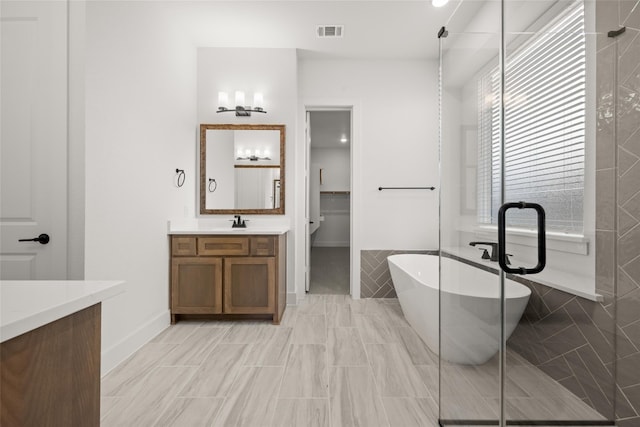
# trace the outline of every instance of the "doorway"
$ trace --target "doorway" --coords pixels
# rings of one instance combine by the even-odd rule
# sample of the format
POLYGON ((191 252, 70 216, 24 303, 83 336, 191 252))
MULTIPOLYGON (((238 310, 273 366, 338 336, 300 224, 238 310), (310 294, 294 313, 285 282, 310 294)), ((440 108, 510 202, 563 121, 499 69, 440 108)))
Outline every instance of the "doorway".
POLYGON ((351 235, 351 110, 347 109, 329 110, 307 111, 308 159, 309 183, 307 190, 308 196, 309 231, 307 238, 307 260, 308 270, 306 291, 311 294, 350 294, 351 261, 350 257, 351 235))

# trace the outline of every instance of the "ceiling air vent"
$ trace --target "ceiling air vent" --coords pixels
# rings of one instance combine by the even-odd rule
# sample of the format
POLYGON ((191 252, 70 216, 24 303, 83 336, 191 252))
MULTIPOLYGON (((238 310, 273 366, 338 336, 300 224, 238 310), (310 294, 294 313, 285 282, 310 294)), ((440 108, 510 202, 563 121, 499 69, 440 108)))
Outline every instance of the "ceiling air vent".
POLYGON ((317 28, 317 36, 320 38, 342 38, 344 33, 344 25, 318 25, 317 28))

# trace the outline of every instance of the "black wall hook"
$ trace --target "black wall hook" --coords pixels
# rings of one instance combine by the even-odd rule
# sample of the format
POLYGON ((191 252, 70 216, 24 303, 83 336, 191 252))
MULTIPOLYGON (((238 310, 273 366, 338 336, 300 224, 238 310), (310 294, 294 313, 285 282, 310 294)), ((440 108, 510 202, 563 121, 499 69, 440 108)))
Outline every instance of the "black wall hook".
POLYGON ((186 178, 185 171, 181 169, 176 169, 177 179, 177 183, 176 181, 177 187, 181 187, 184 185, 185 179, 186 178))

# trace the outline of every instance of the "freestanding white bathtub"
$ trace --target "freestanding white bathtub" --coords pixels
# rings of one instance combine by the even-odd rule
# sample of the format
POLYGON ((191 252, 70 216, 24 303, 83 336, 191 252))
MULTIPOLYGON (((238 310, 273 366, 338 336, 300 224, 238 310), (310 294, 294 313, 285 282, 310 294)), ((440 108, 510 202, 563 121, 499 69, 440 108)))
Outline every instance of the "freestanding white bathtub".
MULTIPOLYGON (((439 294, 439 257, 435 255, 411 254, 391 255, 387 258, 394 286, 405 317, 409 323, 432 351, 447 361, 459 364, 478 365, 486 362, 500 350, 500 313, 499 280, 497 275, 443 256, 441 268, 443 280, 441 300, 439 294), (442 308, 442 325, 439 329, 439 307, 442 308), (441 349, 439 347, 439 330, 442 331, 441 349)), ((516 327, 524 311, 531 293, 530 288, 511 280, 505 280, 506 310, 505 332, 507 339, 516 327)))

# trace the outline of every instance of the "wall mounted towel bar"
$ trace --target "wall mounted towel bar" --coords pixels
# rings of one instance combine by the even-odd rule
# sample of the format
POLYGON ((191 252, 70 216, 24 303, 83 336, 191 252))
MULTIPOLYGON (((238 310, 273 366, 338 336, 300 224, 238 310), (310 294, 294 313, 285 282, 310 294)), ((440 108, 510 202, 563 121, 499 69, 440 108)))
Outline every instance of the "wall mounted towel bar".
POLYGON ((435 190, 435 187, 431 186, 432 187, 378 187, 379 192, 380 191, 385 190, 391 190, 408 189, 427 190, 435 190))

